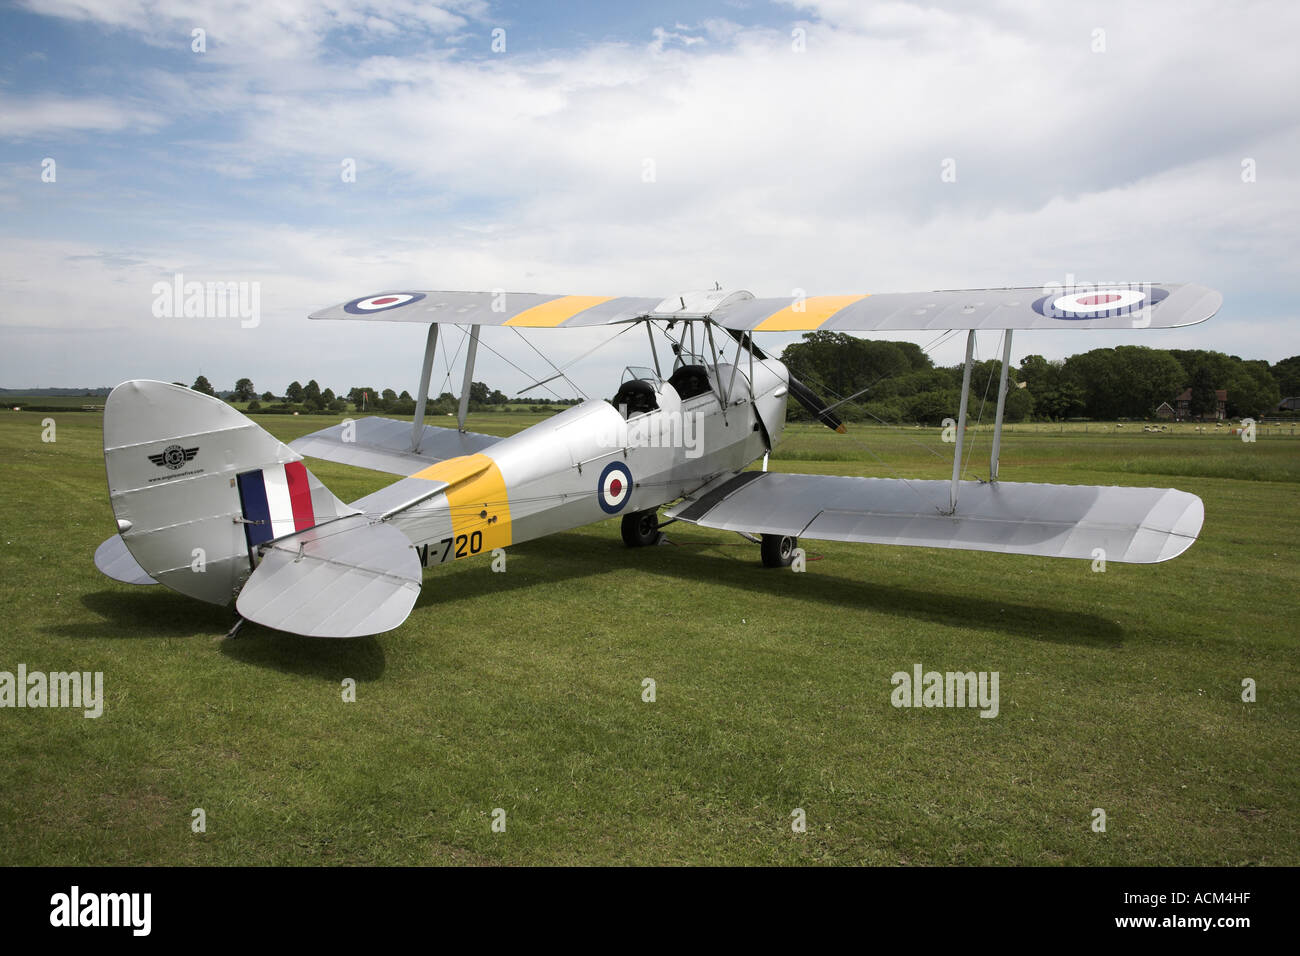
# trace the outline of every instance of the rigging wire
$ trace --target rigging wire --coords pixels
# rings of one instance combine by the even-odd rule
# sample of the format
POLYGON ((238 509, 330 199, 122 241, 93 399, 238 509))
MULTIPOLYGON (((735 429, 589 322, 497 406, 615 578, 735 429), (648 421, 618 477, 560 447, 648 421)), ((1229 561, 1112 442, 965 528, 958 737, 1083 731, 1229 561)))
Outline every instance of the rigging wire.
MULTIPOLYGON (((549 364, 554 371, 556 371, 559 376, 564 378, 584 399, 589 399, 589 396, 570 378, 530 341, 525 337, 519 328, 515 327, 511 327, 518 337, 549 364)), ((525 388, 516 394, 517 397, 530 388, 525 388)))

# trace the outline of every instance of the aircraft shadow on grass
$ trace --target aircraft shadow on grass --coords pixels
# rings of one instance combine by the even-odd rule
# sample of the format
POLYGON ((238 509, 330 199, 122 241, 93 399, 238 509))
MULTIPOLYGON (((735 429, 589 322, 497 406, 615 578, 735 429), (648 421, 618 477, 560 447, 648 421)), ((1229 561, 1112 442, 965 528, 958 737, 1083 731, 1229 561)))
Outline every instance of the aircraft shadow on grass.
MULTIPOLYGON (((193 601, 158 586, 88 592, 81 597, 82 604, 100 620, 62 625, 47 630, 66 636, 91 639, 160 638, 202 633, 217 637, 227 632, 235 620, 233 609, 193 601)), ((384 673, 385 659, 381 642, 374 636, 343 640, 309 638, 246 623, 237 639, 220 641, 221 653, 238 661, 294 674, 341 680, 344 676, 362 680, 375 680, 384 673)))
POLYGON ((545 588, 547 581, 568 580, 631 571, 674 577, 688 585, 706 580, 740 592, 762 590, 793 602, 791 620, 795 622, 807 604, 908 617, 940 625, 992 629, 1012 636, 1053 643, 1107 648, 1120 647, 1127 633, 1120 624, 1099 616, 1055 608, 1047 604, 1028 604, 942 593, 933 589, 909 588, 818 574, 814 566, 798 576, 788 570, 762 568, 755 545, 737 542, 743 558, 720 558, 716 550, 730 549, 732 542, 691 542, 632 552, 616 539, 605 540, 585 535, 558 534, 510 548, 509 557, 544 561, 542 572, 526 567, 492 574, 486 561, 457 569, 456 574, 428 574, 415 609, 432 608, 518 589, 545 588))
MULTIPOLYGON (((561 534, 510 548, 507 573, 492 573, 487 559, 449 572, 427 574, 416 607, 427 614, 442 606, 498 596, 505 592, 544 589, 548 583, 636 571, 679 579, 687 586, 705 579, 737 592, 763 591, 790 601, 792 622, 810 605, 902 616, 937 625, 994 630, 1015 638, 1101 648, 1120 647, 1126 634, 1121 625, 1101 617, 1037 605, 949 594, 819 574, 816 569, 797 576, 787 570, 763 569, 749 544, 739 543, 738 557, 720 557, 716 551, 730 547, 731 542, 692 542, 632 553, 618 540, 584 535, 561 534)), ((82 595, 82 604, 100 620, 60 625, 51 630, 62 635, 89 639, 160 638, 203 631, 217 637, 229 629, 234 620, 232 609, 196 603, 158 586, 145 589, 94 591, 82 595)), ((382 637, 371 636, 340 640, 304 637, 245 623, 238 638, 219 642, 220 653, 239 662, 290 673, 332 679, 375 680, 386 670, 382 637)))

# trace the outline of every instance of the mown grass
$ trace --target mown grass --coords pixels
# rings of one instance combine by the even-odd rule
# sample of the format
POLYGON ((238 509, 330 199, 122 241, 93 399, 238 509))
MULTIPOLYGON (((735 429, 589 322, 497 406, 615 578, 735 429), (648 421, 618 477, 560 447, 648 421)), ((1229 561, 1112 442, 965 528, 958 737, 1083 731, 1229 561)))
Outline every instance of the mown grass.
MULTIPOLYGON (((673 525, 668 546, 627 552, 614 521, 511 548, 505 575, 478 558, 427 574, 417 608, 398 631, 353 641, 312 641, 248 626, 237 641, 220 641, 232 614, 155 588, 128 588, 99 576, 90 555, 111 529, 96 414, 58 416, 57 442, 41 443, 41 414, 0 416, 0 463, 6 489, 0 545, 0 669, 103 670, 108 701, 98 721, 64 710, 0 710, 0 862, 62 864, 790 863, 1289 864, 1300 862, 1296 556, 1298 443, 1278 437, 1249 445, 1217 435, 1008 432, 1001 457, 1004 480, 1171 485, 1203 496, 1207 517, 1201 541, 1172 564, 1091 569, 1086 562, 811 542, 807 574, 762 570, 754 547, 737 536, 673 525), (901 710, 890 706, 890 676, 919 662, 928 670, 999 670, 1002 713, 990 721, 973 710, 901 710), (207 811, 207 833, 190 832, 193 808, 207 811), (506 809, 507 832, 490 831, 493 808, 506 809), (809 831, 792 833, 790 813, 804 808, 809 831), (357 703, 341 701, 343 679, 357 680, 357 703), (1242 702, 1241 681, 1257 681, 1258 702, 1242 702), (1089 828, 1096 807, 1109 815, 1105 834, 1089 828), (657 681, 657 701, 642 702, 645 677, 657 681)), ((937 431, 854 427, 848 436, 794 425, 772 467, 826 473, 946 477, 951 467, 937 431)), ((342 498, 358 497, 391 479, 321 461, 310 466, 342 498)), ((326 418, 259 418, 285 440, 323 425, 326 418)), ((516 414, 475 418, 475 429, 501 435, 536 419, 516 414)), ((986 473, 987 435, 977 436, 970 474, 986 473)))

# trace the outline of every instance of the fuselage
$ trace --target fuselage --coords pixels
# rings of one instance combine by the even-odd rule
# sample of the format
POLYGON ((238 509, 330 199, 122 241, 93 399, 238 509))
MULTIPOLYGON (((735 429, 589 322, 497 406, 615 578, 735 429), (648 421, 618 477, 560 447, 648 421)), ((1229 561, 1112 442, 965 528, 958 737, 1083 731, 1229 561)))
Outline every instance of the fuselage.
POLYGON ((762 456, 777 441, 785 419, 788 373, 780 361, 755 359, 752 364, 742 358, 741 365, 694 366, 707 374, 707 389, 697 377, 694 387, 676 386, 653 375, 644 379, 654 396, 639 408, 619 408, 604 400, 589 400, 493 444, 484 452, 440 462, 413 475, 405 483, 417 488, 416 481, 445 481, 449 487, 388 519, 410 539, 427 567, 626 514, 652 509, 686 495, 716 478, 739 471, 762 456))

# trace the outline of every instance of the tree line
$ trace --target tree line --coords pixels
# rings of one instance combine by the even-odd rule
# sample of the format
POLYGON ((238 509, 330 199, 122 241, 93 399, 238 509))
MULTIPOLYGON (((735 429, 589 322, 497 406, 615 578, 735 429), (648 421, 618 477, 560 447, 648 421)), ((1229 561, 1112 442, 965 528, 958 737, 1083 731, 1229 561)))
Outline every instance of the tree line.
MULTIPOLYGON (((1226 390, 1226 414, 1232 418, 1273 414, 1282 398, 1300 395, 1300 355, 1273 364, 1206 350, 1154 349, 1142 345, 1095 349, 1057 361, 1030 354, 1008 370, 1009 387, 1005 415, 1007 421, 1083 419, 1152 419, 1161 403, 1175 404, 1180 393, 1191 388, 1189 414, 1213 417, 1217 404, 1216 390, 1226 390)), ((892 423, 936 424, 956 414, 960 401, 963 366, 937 367, 921 347, 911 343, 861 339, 841 333, 813 331, 785 349, 781 357, 794 374, 831 402, 857 395, 836 410, 848 420, 879 420, 892 423)), ((991 418, 996 404, 1001 361, 992 359, 973 363, 969 400, 970 416, 975 419, 985 403, 984 418, 991 418)), ((811 417, 792 402, 787 413, 796 420, 811 417)))
MULTIPOLYGON (((358 411, 372 411, 403 415, 413 414, 417 403, 409 392, 370 386, 354 386, 345 393, 337 393, 329 388, 322 389, 314 378, 305 385, 296 380, 290 383, 279 396, 268 390, 259 394, 252 380, 246 377, 238 379, 233 390, 219 394, 205 376, 199 374, 191 388, 201 393, 239 403, 246 403, 249 412, 283 412, 302 411, 310 413, 358 411)), ((508 395, 481 382, 471 382, 468 407, 473 411, 500 408, 510 402, 508 395)), ((432 415, 454 413, 459 409, 459 397, 443 391, 437 398, 428 397, 425 412, 432 415)), ((577 403, 576 399, 529 398, 529 406, 565 406, 577 403)))
MULTIPOLYGON (((1005 413, 1007 421, 1084 419, 1151 419, 1162 402, 1174 405, 1180 393, 1190 388, 1189 415, 1214 417, 1218 390, 1226 390, 1226 415, 1234 418, 1274 414, 1282 398, 1300 396, 1300 355, 1271 364, 1207 350, 1156 349, 1139 345, 1094 349, 1055 361, 1033 353, 1008 370, 1009 386, 1005 413)), ((831 402, 853 398, 835 409, 845 419, 933 425, 955 415, 960 403, 962 365, 936 366, 921 347, 912 343, 864 339, 841 333, 817 331, 786 347, 781 358, 795 375, 831 402)), ((372 412, 413 415, 416 401, 408 391, 357 385, 340 394, 314 380, 291 382, 280 396, 266 390, 260 394, 247 376, 220 397, 246 404, 250 412, 372 412)), ((973 363, 969 401, 971 419, 991 419, 996 402, 1001 361, 992 359, 973 363)), ((501 409, 511 401, 503 392, 476 381, 470 388, 470 411, 501 409)), ((444 391, 427 402, 428 415, 456 413, 460 398, 444 391)), ((577 404, 578 399, 529 398, 533 410, 577 404)), ((209 395, 217 394, 208 379, 200 374, 191 388, 209 395)), ((801 406, 791 402, 787 414, 793 421, 811 418, 801 406)))

